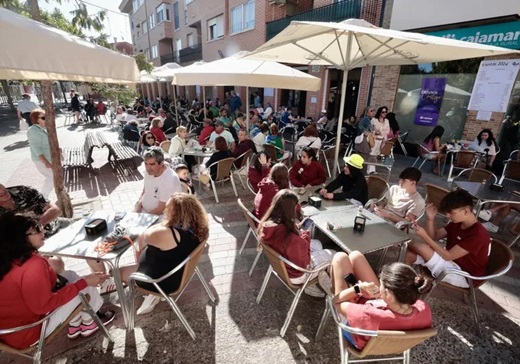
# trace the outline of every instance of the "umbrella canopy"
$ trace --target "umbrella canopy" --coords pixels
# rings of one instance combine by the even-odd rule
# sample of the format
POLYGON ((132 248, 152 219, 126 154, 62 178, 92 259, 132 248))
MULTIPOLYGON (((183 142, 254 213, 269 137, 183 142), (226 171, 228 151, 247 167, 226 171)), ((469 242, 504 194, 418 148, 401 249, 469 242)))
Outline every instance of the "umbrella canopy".
POLYGON ((136 83, 139 78, 139 71, 133 58, 94 44, 60 30, 51 27, 0 7, 0 49, 4 49, 0 62, 0 79, 64 80, 90 82, 117 83, 125 84, 136 83))
POLYGON ((152 75, 153 74, 148 72, 144 70, 139 72, 139 78, 137 82, 142 84, 143 83, 151 83, 155 82, 160 81, 160 80, 152 75))
POLYGON ((161 66, 154 69, 151 74, 153 77, 164 78, 169 78, 173 77, 173 74, 182 68, 181 66, 174 62, 170 62, 172 63, 167 63, 161 66))
MULTIPOLYGON (((502 48, 415 33, 379 28, 361 19, 349 19, 342 22, 302 22, 294 21, 280 33, 245 57, 252 59, 269 60, 288 63, 311 65, 331 65, 345 71, 343 77, 336 154, 338 160, 339 147, 348 74, 348 70, 359 67, 382 65, 400 65, 415 64, 500 55, 520 52, 502 48)), ((336 171, 336 163, 333 170, 336 171)))
POLYGON ((321 81, 316 77, 276 62, 244 59, 248 52, 240 52, 232 56, 207 63, 204 65, 192 68, 185 68, 177 72, 173 76, 173 84, 184 85, 219 86, 228 85, 250 87, 290 88, 300 90, 316 91, 319 90, 321 81))

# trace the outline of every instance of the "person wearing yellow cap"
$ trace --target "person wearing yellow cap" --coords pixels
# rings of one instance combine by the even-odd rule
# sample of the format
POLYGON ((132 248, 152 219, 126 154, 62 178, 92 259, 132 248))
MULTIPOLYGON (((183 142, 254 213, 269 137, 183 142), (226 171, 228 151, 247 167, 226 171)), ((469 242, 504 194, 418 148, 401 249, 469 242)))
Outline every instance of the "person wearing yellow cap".
POLYGON ((359 154, 352 154, 352 155, 344 158, 345 164, 343 173, 340 173, 336 179, 320 190, 320 195, 326 199, 336 200, 353 199, 364 205, 368 199, 368 186, 362 171, 364 160, 359 154), (333 192, 340 188, 342 188, 341 192, 333 192))

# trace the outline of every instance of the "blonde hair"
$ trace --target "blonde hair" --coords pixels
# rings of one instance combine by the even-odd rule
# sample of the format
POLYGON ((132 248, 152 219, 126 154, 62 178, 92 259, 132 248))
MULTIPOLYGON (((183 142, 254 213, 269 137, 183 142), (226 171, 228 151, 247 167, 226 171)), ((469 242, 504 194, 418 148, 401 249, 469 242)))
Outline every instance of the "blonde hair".
POLYGON ((207 240, 209 236, 209 226, 206 211, 198 199, 193 195, 185 193, 177 193, 170 197, 165 207, 163 225, 166 226, 173 227, 177 226, 184 230, 191 229, 201 243, 207 240))
POLYGON ((158 127, 158 126, 162 121, 163 120, 159 117, 155 117, 152 121, 152 123, 151 123, 153 127, 158 127))
POLYGON ((181 132, 185 131, 188 129, 184 126, 178 126, 176 130, 176 135, 178 135, 179 136, 181 132))

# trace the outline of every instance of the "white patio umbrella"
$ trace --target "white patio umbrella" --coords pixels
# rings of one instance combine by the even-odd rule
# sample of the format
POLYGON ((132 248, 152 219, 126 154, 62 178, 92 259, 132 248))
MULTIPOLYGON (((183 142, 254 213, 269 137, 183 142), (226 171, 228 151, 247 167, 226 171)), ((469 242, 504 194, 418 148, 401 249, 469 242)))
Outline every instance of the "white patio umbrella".
MULTIPOLYGON (((417 64, 429 62, 438 62, 461 59, 500 55, 520 52, 502 48, 415 33, 379 28, 361 19, 349 19, 339 23, 329 22, 302 22, 294 21, 276 36, 249 54, 245 58, 276 61, 286 63, 312 65, 331 65, 343 70, 342 94, 338 124, 337 146, 335 158, 338 159, 348 71, 353 68, 378 65, 396 65, 417 64)), ((336 162, 333 169, 336 173, 336 162)))
POLYGON ((58 29, 51 27, 10 11, 4 8, 0 8, 0 49, 4 50, 0 60, 0 79, 60 80, 128 84, 136 83, 139 77, 139 71, 133 58, 89 42, 58 29))
POLYGON ((249 87, 267 87, 287 89, 288 88, 301 90, 314 91, 319 90, 321 82, 320 79, 308 74, 276 62, 248 59, 242 58, 250 53, 246 51, 241 51, 230 57, 217 60, 196 68, 186 69, 176 72, 173 78, 173 83, 179 85, 191 85, 195 84, 207 86, 220 86, 229 85, 246 87, 246 110, 249 111, 249 87))

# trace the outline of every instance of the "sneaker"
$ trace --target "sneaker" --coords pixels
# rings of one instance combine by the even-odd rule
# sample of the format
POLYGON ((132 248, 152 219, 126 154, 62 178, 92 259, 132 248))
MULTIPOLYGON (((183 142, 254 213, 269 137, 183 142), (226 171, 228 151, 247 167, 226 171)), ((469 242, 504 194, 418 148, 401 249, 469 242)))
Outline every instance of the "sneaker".
POLYGON ((114 292, 116 289, 115 283, 113 278, 111 277, 103 282, 99 289, 100 296, 101 295, 109 293, 114 292))
MULTIPOLYGON (((92 335, 99 330, 99 328, 93 319, 89 321, 83 322, 80 326, 80 332, 82 337, 87 337, 92 335)), ((104 312, 99 311, 96 313, 105 327, 107 325, 114 320, 115 316, 115 312, 111 310, 108 310, 104 312)))
POLYGON ((488 232, 495 233, 497 233, 499 229, 499 227, 490 222, 486 222, 482 224, 488 232))
POLYGON ((326 271, 324 270, 323 270, 319 272, 318 277, 318 282, 321 288, 328 296, 333 297, 334 295, 331 290, 332 288, 332 282, 330 277, 326 271))
POLYGON ((206 174, 200 174, 199 177, 199 181, 205 185, 209 184, 210 182, 210 176, 206 174))
POLYGON ((69 339, 74 339, 78 337, 81 333, 81 320, 76 327, 75 325, 69 324, 68 332, 67 335, 69 339))
POLYGON ((325 297, 325 293, 315 284, 305 287, 304 293, 310 296, 314 297, 321 298, 325 297))
POLYGON ((115 316, 115 311, 111 310, 107 310, 103 312, 99 311, 96 313, 97 315, 100 319, 104 326, 106 326, 114 320, 115 316))
POLYGON ((479 213, 478 217, 483 220, 485 221, 489 221, 490 220, 492 216, 492 212, 488 210, 481 210, 479 213))
POLYGON ((155 295, 150 294, 146 296, 145 296, 143 302, 140 307, 137 311, 137 315, 143 315, 152 312, 154 307, 160 302, 160 297, 155 295))

